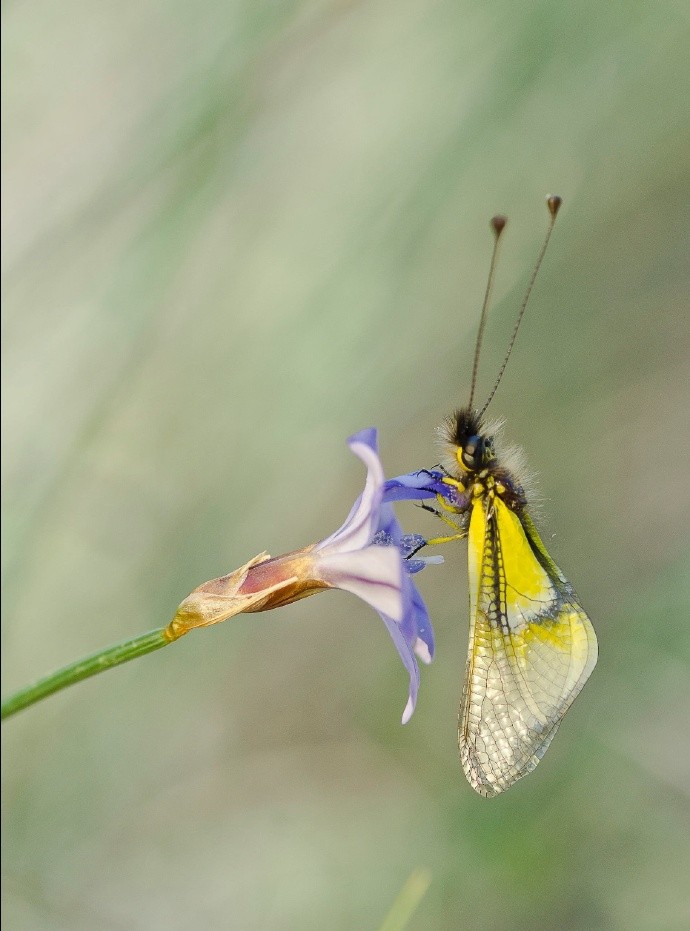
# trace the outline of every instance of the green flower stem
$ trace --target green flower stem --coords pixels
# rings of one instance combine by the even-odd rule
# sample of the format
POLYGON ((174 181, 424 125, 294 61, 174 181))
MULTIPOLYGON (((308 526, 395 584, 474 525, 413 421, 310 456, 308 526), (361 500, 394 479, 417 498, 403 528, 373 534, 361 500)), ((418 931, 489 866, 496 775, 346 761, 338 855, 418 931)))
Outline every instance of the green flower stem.
POLYGON ((16 692, 2 702, 2 720, 55 693, 69 686, 121 664, 166 646, 175 640, 165 628, 160 628, 103 650, 63 668, 31 685, 16 692))

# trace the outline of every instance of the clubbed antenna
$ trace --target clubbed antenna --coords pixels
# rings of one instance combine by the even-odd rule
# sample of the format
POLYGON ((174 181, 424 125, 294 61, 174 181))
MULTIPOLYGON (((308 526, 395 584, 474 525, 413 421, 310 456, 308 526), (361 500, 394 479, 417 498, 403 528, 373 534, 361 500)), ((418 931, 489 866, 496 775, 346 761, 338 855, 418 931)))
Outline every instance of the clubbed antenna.
POLYGON ((478 332, 475 349, 472 374, 470 395, 468 405, 468 410, 472 409, 478 371, 480 353, 486 321, 495 275, 500 237, 507 223, 507 217, 500 215, 495 215, 491 221, 491 226, 494 236, 494 244, 488 278, 481 312, 478 332))
MULTIPOLYGON (((524 297, 518 315, 504 360, 492 390, 479 415, 481 417, 485 412, 493 398, 500 383, 515 342, 519 328, 550 240, 558 213, 562 203, 562 198, 557 195, 549 195, 546 199, 550 217, 546 235, 540 251, 524 297)), ((478 350, 474 358, 477 362, 478 350)))

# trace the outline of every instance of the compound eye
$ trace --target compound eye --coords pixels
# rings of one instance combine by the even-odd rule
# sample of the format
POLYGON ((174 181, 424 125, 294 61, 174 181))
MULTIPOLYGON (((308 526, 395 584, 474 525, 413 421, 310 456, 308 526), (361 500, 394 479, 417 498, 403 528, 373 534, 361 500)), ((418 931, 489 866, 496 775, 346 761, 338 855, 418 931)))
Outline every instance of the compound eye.
POLYGON ((480 436, 469 437, 462 450, 462 463, 469 469, 474 470, 478 469, 481 463, 483 455, 484 442, 480 436))

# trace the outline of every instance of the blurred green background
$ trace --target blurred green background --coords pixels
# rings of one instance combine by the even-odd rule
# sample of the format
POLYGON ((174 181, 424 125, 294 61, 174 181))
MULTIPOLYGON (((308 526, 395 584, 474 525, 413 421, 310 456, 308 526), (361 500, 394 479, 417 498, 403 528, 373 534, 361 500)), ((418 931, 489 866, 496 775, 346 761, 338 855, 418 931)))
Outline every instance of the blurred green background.
MULTIPOLYGON (((503 796, 488 802, 471 791, 457 763, 456 718, 467 640, 466 553, 460 543, 420 579, 437 633, 437 661, 424 670, 417 713, 402 727, 407 678, 376 614, 350 595, 331 593, 269 614, 241 617, 67 691, 4 724, 4 916, 7 929, 377 929, 411 873, 427 868, 432 881, 409 929, 681 929, 690 924, 690 786, 688 389, 690 342, 687 307, 690 172, 687 4, 372 0, 15 3, 4 4, 4 399, 3 694, 82 655, 167 622, 189 590, 265 549, 277 554, 321 538, 338 526, 361 487, 364 470, 344 446, 349 433, 376 424, 388 476, 435 464, 434 426, 467 396, 471 356, 491 244, 487 219, 498 210, 510 216, 478 389, 485 395, 498 369, 546 223, 545 193, 557 191, 566 203, 511 361, 492 407, 540 475, 545 539, 591 613, 600 639, 600 663, 540 768, 503 796)), ((407 528, 438 533, 434 519, 409 505, 398 510, 407 528)))

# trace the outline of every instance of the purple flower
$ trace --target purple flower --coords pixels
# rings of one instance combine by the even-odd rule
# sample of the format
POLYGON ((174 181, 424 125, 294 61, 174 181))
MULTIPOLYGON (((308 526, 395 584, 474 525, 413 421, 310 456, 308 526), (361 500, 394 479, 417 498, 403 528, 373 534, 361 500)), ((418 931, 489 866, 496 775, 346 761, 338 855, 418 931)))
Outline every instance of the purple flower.
POLYGON ((404 535, 389 502, 384 502, 384 492, 387 487, 378 455, 376 430, 370 429, 357 434, 348 441, 349 448, 367 465, 367 478, 364 491, 355 503, 345 524, 334 534, 315 547, 323 555, 319 573, 335 586, 356 593, 378 611, 391 636, 410 678, 408 701, 401 722, 406 723, 414 712, 420 679, 417 657, 426 663, 432 662, 434 648, 433 631, 426 607, 410 575, 420 570, 429 562, 443 562, 442 557, 413 560, 409 557, 426 543, 420 535, 404 535), (382 591, 395 592, 395 598, 385 603, 381 597, 382 591), (360 575, 360 567, 364 567, 364 575, 360 575))
POLYGON ((341 589, 358 595, 378 612, 387 628, 409 675, 409 695, 401 722, 406 723, 414 712, 420 677, 417 658, 427 663, 432 659, 434 647, 433 633, 427 610, 411 576, 429 563, 443 562, 442 557, 415 558, 416 551, 424 546, 425 540, 417 534, 404 534, 394 514, 390 501, 435 496, 434 489, 442 477, 440 473, 414 473, 425 478, 403 476, 386 483, 378 454, 376 429, 367 429, 348 439, 349 448, 365 463, 367 474, 364 490, 353 506, 344 524, 334 533, 320 542, 273 559, 264 552, 233 573, 200 586, 183 601, 167 630, 172 640, 194 628, 218 623, 239 613, 269 610, 331 588, 341 589))

